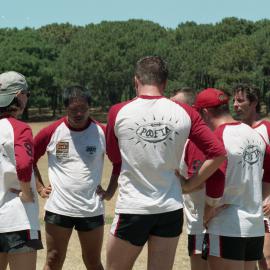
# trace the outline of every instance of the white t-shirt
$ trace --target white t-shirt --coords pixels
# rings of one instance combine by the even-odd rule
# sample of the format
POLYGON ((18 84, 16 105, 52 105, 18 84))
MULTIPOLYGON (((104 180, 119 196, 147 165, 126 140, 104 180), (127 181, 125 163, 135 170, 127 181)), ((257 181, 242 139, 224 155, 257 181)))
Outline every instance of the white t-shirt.
POLYGON ((89 119, 89 124, 84 130, 74 130, 69 125, 65 117, 45 128, 38 133, 34 140, 35 146, 35 163, 46 151, 48 155, 49 180, 52 187, 52 191, 45 205, 45 210, 59 214, 74 217, 90 217, 104 214, 104 208, 103 203, 95 192, 97 187, 101 182, 104 158, 105 150, 105 140, 104 127, 94 121, 89 119))
POLYGON ((109 111, 106 138, 108 158, 115 164, 121 164, 121 172, 118 180, 119 194, 116 205, 116 213, 145 214, 154 214, 172 211, 182 208, 182 194, 179 180, 175 175, 175 169, 178 169, 184 146, 188 138, 191 138, 205 154, 208 158, 225 154, 223 146, 217 139, 201 119, 198 113, 188 105, 174 102, 162 96, 139 96, 139 97, 129 101, 114 105, 109 111))
POLYGON ((33 144, 32 131, 28 125, 11 117, 0 119, 0 233, 4 233, 9 232, 25 230, 39 230, 39 214, 38 199, 33 172, 33 144), (19 190, 20 188, 20 181, 25 182, 30 182, 31 187, 34 194, 34 202, 25 203, 21 201, 17 194, 11 192, 10 189, 13 188, 19 190))
MULTIPOLYGON (((205 230, 203 223, 203 218, 205 202, 205 188, 183 195, 184 207, 184 211, 186 219, 187 233, 190 234, 202 234, 205 230)), ((180 164, 180 174, 184 176, 185 178, 189 178, 197 173, 205 159, 203 154, 196 146, 193 142, 189 140, 185 146, 184 152, 180 164)))
POLYGON ((208 228, 208 232, 212 234, 219 235, 237 237, 255 237, 264 235, 264 230, 262 206, 262 182, 263 166, 269 177, 269 147, 266 152, 266 143, 258 133, 247 124, 237 123, 226 124, 219 126, 215 132, 224 144, 227 154, 227 159, 217 172, 208 179, 206 183, 206 194, 211 197, 212 191, 216 189, 217 185, 213 185, 215 181, 222 185, 222 181, 225 181, 225 187, 223 196, 219 204, 229 204, 229 207, 223 210, 209 222, 208 228))
MULTIPOLYGON (((255 126, 253 128, 262 135, 265 141, 269 144, 270 132, 270 122, 265 120, 262 120, 255 126)), ((269 204, 270 202, 270 196, 268 196, 268 197, 264 199, 263 204, 269 204)), ((267 216, 268 218, 270 217, 268 216, 267 216)))

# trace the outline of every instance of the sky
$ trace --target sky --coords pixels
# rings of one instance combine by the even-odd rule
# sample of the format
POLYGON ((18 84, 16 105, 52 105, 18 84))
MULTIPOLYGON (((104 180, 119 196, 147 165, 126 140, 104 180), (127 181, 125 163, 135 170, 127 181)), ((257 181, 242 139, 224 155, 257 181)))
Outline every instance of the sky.
POLYGON ((0 0, 0 28, 10 27, 8 28, 16 27, 20 29, 26 27, 38 28, 45 25, 53 23, 69 23, 82 26, 92 23, 98 24, 102 21, 123 21, 131 19, 141 19, 153 21, 167 28, 176 28, 178 24, 188 21, 194 21, 199 24, 204 23, 215 23, 219 22, 226 17, 236 17, 256 21, 262 19, 270 19, 270 0, 0 0))

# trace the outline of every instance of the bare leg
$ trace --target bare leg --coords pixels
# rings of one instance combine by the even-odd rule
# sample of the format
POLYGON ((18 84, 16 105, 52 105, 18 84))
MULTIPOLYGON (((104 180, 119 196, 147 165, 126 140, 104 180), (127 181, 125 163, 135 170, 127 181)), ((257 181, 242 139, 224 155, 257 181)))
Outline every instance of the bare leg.
POLYGON ((209 256, 208 259, 208 266, 210 270, 245 270, 245 262, 243 261, 231 260, 213 256, 209 256))
POLYGON ((35 270, 36 268, 36 266, 37 252, 35 251, 27 253, 20 253, 8 254, 8 260, 10 268, 10 270, 16 270, 20 269, 21 270, 35 270))
POLYGON ((66 228, 52 224, 46 223, 45 227, 46 233, 47 252, 46 261, 44 268, 44 270, 61 270, 66 256, 66 253, 68 244, 72 231, 72 229, 68 228, 66 228))
POLYGON ((245 261, 245 268, 243 269, 248 270, 255 270, 256 268, 256 261, 245 261))
POLYGON ((176 250, 179 238, 180 237, 174 237, 170 238, 166 237, 150 236, 148 240, 148 270, 168 270, 172 269, 174 261, 175 255, 176 250))
POLYGON ((0 270, 6 270, 8 262, 8 260, 7 253, 0 253, 0 270))
POLYGON ((104 227, 102 226, 90 231, 78 231, 78 236, 80 241, 82 252, 82 257, 87 270, 102 270, 104 269, 101 262, 101 250, 102 246, 103 238, 104 227))
POLYGON ((201 258, 201 254, 198 254, 190 256, 190 258, 191 270, 208 270, 208 266, 207 261, 201 258))
POLYGON ((264 246, 263 250, 264 258, 259 261, 259 269, 262 270, 269 270, 270 268, 270 233, 265 233, 264 242, 264 246))
POLYGON ((137 246, 133 245, 127 241, 121 239, 116 237, 111 234, 110 235, 108 240, 107 249, 107 257, 106 270, 128 270, 132 269, 133 266, 135 261, 140 253, 143 247, 141 246, 137 246))

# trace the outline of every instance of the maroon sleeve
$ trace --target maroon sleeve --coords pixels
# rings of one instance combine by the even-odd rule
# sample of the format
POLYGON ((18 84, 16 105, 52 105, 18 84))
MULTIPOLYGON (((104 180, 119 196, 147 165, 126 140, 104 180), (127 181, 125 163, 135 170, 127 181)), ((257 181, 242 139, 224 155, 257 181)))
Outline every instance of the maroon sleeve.
MULTIPOLYGON (((206 184, 206 194, 208 197, 215 198, 219 198, 223 196, 225 185, 225 178, 227 166, 227 160, 225 160, 221 165, 218 170, 207 179, 206 184)), ((215 134, 220 141, 224 148, 223 137, 223 132, 226 125, 223 125, 215 130, 215 134)))
POLYGON ((64 118, 61 118, 61 119, 57 121, 45 128, 44 128, 35 136, 34 141, 34 165, 36 165, 36 164, 40 158, 42 156, 45 154, 47 147, 56 128, 63 122, 64 122, 64 118))
POLYGON ((196 175, 205 159, 204 155, 203 154, 196 146, 193 142, 189 140, 185 148, 185 154, 184 159, 188 169, 188 176, 189 178, 194 175, 196 175))
POLYGON ((270 122, 265 120, 264 119, 264 123, 267 129, 268 137, 270 142, 270 122))
POLYGON ((33 153, 34 149, 33 144, 33 137, 31 128, 26 124, 13 118, 9 118, 9 120, 13 128, 14 132, 14 151, 16 163, 16 168, 17 174, 19 181, 26 182, 30 182, 31 180, 32 173, 33 167, 33 153))
POLYGON ((222 143, 218 140, 216 136, 207 126, 200 116, 197 111, 196 112, 193 108, 186 104, 181 104, 181 105, 186 111, 189 115, 191 119, 191 128, 190 132, 189 137, 198 148, 202 151, 206 158, 206 159, 210 159, 218 156, 225 155, 226 155, 226 152, 222 143))
POLYGON ((266 144, 266 149, 264 158, 264 162, 263 166, 264 172, 262 181, 265 182, 270 183, 270 145, 268 144, 266 144))
POLYGON ((121 166, 122 162, 121 155, 118 143, 118 140, 114 132, 115 122, 117 115, 120 109, 130 102, 131 101, 127 101, 115 105, 110 108, 108 115, 108 119, 106 129, 106 148, 107 154, 109 158, 113 165, 113 170, 112 174, 118 175, 120 174, 121 166))

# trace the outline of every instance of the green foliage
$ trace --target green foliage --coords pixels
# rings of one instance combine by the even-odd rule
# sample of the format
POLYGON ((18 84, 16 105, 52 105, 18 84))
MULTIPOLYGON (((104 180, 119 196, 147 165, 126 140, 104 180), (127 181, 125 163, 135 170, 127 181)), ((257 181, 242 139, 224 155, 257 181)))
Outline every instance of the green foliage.
POLYGON ((270 85, 270 20, 264 20, 253 22, 232 17, 226 18, 216 24, 197 24, 193 22, 182 23, 175 29, 166 29, 157 24, 150 21, 136 20, 109 22, 105 21, 98 24, 90 24, 83 27, 79 27, 68 24, 52 24, 36 29, 26 28, 21 30, 6 28, 0 29, 0 72, 15 70, 26 76, 32 93, 29 106, 39 108, 47 107, 52 108, 55 115, 57 108, 61 108, 61 97, 62 89, 72 84, 80 84, 89 88, 92 93, 92 105, 106 109, 113 104, 131 98, 135 96, 133 77, 135 63, 140 58, 147 55, 161 55, 168 63, 170 73, 165 95, 169 96, 173 89, 186 86, 193 87, 196 91, 208 87, 218 87, 229 91, 236 82, 250 82, 260 87, 262 94, 262 99, 269 107, 270 85))

